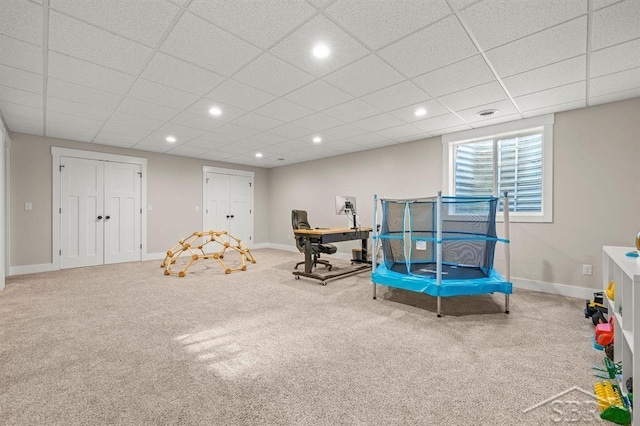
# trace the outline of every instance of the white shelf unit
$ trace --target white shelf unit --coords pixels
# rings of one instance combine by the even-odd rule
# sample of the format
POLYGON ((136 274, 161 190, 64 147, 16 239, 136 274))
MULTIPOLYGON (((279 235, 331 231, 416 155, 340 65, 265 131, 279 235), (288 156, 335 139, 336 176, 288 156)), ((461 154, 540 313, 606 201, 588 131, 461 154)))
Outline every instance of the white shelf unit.
MULTIPOLYGON (((605 292, 604 297, 607 301, 609 315, 614 315, 614 357, 616 362, 622 362, 622 376, 619 384, 622 391, 626 393, 626 382, 629 377, 633 377, 635 371, 640 371, 640 364, 634 355, 640 353, 639 340, 634 340, 634 330, 640 330, 640 258, 627 256, 626 254, 636 250, 631 247, 622 247, 604 246, 603 251, 603 288, 605 292), (615 289, 614 300, 609 300, 606 294, 606 290, 610 281, 615 282, 615 289)), ((640 414, 633 417, 633 426, 640 426, 640 414)), ((635 382, 635 387, 639 386, 635 382)))

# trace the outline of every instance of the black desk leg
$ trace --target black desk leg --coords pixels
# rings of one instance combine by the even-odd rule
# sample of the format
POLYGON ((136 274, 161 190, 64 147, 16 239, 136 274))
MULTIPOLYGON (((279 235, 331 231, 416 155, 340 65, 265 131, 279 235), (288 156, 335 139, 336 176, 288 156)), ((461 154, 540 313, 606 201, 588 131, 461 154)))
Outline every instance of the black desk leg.
POLYGON ((367 245, 368 239, 363 239, 361 240, 362 256, 362 261, 366 263, 368 260, 367 245))
POLYGON ((311 273, 313 268, 312 261, 312 256, 311 239, 309 236, 305 236, 305 273, 311 273))

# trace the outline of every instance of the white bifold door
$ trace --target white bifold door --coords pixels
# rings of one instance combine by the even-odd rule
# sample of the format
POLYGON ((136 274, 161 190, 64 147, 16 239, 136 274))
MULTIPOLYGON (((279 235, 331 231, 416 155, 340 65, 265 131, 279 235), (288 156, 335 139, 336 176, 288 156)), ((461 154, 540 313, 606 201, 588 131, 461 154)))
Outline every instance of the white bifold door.
POLYGON ((247 246, 251 248, 253 232, 252 210, 253 178, 249 176, 214 173, 207 172, 205 181, 206 187, 205 226, 206 230, 226 231, 231 235, 240 240, 247 246))
POLYGON ((133 164, 67 157, 61 157, 60 170, 60 216, 61 268, 71 268, 141 260, 141 177, 142 173, 140 164, 133 164))

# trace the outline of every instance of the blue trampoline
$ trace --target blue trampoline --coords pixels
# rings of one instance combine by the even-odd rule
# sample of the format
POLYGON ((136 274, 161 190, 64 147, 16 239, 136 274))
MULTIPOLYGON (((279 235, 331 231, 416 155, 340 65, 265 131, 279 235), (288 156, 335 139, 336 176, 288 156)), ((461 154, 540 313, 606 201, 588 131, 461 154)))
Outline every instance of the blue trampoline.
MULTIPOLYGON (((413 199, 380 199, 382 219, 379 227, 377 221, 378 197, 374 196, 375 207, 374 216, 374 240, 376 248, 374 260, 381 249, 382 263, 373 262, 372 276, 374 300, 376 296, 376 284, 429 294, 437 298, 437 314, 441 317, 441 297, 487 294, 498 292, 505 294, 505 312, 509 314, 509 296, 512 292, 512 285, 510 281, 509 224, 508 208, 504 209, 505 239, 497 238, 495 218, 499 199, 495 197, 447 197, 440 194, 436 197, 413 199), (497 242, 505 243, 506 277, 502 276, 493 269, 494 253, 497 242)), ((503 206, 508 206, 508 195, 504 193, 503 206)))

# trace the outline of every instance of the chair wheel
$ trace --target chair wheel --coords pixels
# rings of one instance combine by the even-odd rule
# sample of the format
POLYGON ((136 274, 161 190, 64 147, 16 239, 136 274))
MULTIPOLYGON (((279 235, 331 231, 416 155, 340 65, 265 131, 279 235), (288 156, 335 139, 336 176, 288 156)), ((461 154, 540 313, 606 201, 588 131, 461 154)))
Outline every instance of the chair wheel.
POLYGON ((295 265, 294 268, 295 269, 297 270, 298 269, 298 265, 295 265))
POLYGON ((327 283, 323 281, 321 282, 322 286, 326 286, 327 284, 327 283))
POLYGON ((299 280, 300 278, 297 274, 295 277, 296 280, 299 280))
POLYGON ((332 270, 332 266, 330 265, 327 266, 329 272, 330 271, 332 270))

